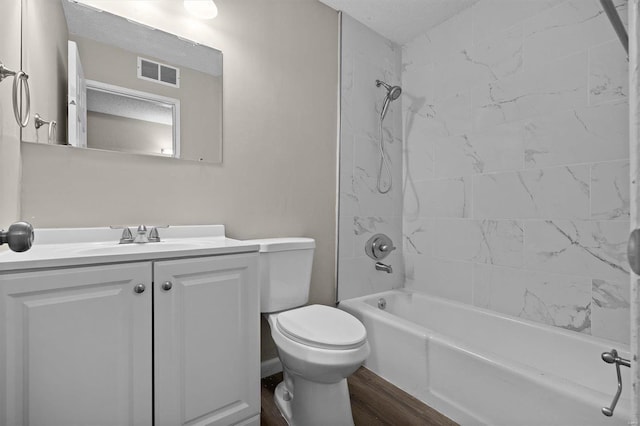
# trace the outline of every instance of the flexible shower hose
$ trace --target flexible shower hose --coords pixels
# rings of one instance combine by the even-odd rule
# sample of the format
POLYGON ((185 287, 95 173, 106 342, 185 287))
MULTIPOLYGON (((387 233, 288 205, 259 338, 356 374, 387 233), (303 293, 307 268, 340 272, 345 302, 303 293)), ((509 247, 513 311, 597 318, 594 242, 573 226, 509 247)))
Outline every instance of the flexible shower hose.
POLYGON ((384 194, 388 193, 392 187, 392 176, 389 162, 385 155, 384 147, 383 142, 383 123, 384 117, 381 116, 379 123, 379 142, 380 160, 380 164, 379 171, 377 179, 377 189, 379 193, 384 194), (382 184, 382 177, 383 167, 388 175, 389 181, 388 188, 383 189, 382 184))

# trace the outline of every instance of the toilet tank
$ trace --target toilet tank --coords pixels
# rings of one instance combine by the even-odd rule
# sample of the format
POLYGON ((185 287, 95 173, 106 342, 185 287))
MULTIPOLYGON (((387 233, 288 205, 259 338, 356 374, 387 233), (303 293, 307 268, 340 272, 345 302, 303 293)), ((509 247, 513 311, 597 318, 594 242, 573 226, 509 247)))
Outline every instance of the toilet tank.
POLYGON ((275 312, 294 308, 306 304, 309 296, 311 274, 315 242, 312 238, 271 238, 246 241, 260 245, 259 262, 259 274, 261 298, 261 312, 266 313, 275 312))

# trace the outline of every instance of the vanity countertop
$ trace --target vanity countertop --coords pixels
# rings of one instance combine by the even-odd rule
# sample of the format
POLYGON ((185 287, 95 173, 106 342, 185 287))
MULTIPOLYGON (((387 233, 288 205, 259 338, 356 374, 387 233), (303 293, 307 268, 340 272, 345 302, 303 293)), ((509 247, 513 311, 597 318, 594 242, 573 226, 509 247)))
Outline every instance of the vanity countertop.
MULTIPOLYGON (((159 230, 162 241, 140 244, 118 244, 122 230, 107 228, 36 229, 34 243, 30 250, 20 253, 8 251, 0 253, 0 273, 39 269, 151 260, 162 260, 186 257, 219 255, 252 252, 258 252, 259 245, 232 239, 225 237, 224 225, 206 225, 202 226, 177 226, 159 230)), ((135 235, 135 226, 132 231, 135 235)))

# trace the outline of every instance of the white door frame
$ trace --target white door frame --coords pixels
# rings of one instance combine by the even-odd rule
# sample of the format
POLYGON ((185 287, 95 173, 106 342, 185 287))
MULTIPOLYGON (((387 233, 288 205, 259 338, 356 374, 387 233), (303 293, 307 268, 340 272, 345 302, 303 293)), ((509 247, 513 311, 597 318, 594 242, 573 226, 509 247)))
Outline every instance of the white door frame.
POLYGON ((159 95, 154 93, 150 93, 119 86, 97 81, 87 79, 86 84, 87 90, 90 89, 104 92, 119 95, 124 97, 165 104, 172 106, 172 114, 173 152, 173 158, 180 158, 180 100, 173 98, 159 95))

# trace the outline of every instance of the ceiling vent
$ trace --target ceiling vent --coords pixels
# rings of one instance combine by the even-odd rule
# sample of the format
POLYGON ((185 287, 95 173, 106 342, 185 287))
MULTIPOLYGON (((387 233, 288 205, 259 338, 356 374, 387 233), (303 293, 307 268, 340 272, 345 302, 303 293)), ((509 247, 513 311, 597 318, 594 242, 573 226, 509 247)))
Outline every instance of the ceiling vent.
POLYGON ((138 78, 177 88, 180 88, 180 69, 175 67, 147 59, 138 57, 138 61, 137 72, 138 78))

